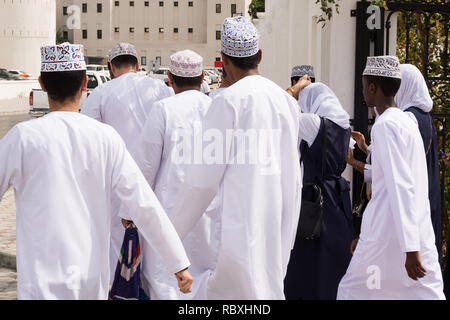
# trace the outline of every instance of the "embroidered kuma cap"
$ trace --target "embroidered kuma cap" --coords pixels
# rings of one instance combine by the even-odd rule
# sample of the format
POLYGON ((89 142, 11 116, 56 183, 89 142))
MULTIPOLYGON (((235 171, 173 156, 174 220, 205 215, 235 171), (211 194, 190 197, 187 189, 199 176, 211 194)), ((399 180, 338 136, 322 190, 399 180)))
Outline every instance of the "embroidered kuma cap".
POLYGON ((309 65, 303 65, 299 66, 296 66, 292 69, 291 78, 297 77, 301 77, 300 78, 306 75, 307 75, 311 78, 315 78, 314 70, 313 66, 309 65))
POLYGON ((197 77, 202 75, 203 71, 203 59, 200 55, 193 51, 189 50, 185 50, 177 52, 170 57, 170 71, 173 75, 186 78, 193 77, 197 77))
POLYGON ((80 71, 87 70, 86 65, 84 58, 84 49, 83 45, 73 44, 67 42, 58 45, 42 46, 41 49, 41 72, 53 72, 76 71, 80 71))
POLYGON ((119 56, 126 55, 130 55, 136 57, 137 60, 138 58, 137 53, 135 48, 132 44, 126 43, 119 43, 110 50, 108 54, 108 60, 111 64, 111 61, 115 58, 119 56))
POLYGON ((258 31, 251 21, 244 17, 239 16, 232 18, 226 18, 222 26, 221 39, 221 47, 222 53, 232 57, 249 57, 258 53, 259 49, 259 43, 260 35, 258 31))
POLYGON ((373 76, 383 77, 396 78, 401 79, 402 78, 399 59, 395 56, 375 56, 373 57, 368 57, 366 67, 363 74, 365 77, 366 75, 373 76))

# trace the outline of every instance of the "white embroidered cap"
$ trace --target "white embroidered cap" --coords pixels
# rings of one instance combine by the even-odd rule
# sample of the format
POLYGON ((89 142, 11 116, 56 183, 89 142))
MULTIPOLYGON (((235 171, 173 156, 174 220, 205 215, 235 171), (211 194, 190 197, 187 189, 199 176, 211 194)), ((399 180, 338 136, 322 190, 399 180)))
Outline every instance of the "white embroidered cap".
POLYGON ((395 56, 376 56, 372 57, 368 57, 366 67, 364 71, 363 75, 377 76, 382 77, 397 78, 401 79, 402 78, 399 59, 395 56))
POLYGON ((79 71, 86 70, 86 64, 84 58, 84 49, 83 45, 73 44, 67 42, 58 45, 54 45, 46 46, 41 47, 41 72, 52 72, 75 71, 79 71))
POLYGON ((259 50, 259 43, 260 35, 254 24, 246 18, 242 16, 231 18, 226 18, 222 26, 221 39, 221 47, 222 53, 232 57, 247 57, 255 55, 259 50))
POLYGON ((296 66, 292 69, 291 78, 297 77, 301 77, 300 78, 306 75, 307 75, 312 78, 315 78, 314 70, 313 66, 309 65, 304 65, 300 66, 296 66))
POLYGON ((181 77, 197 77, 203 74, 203 58, 198 54, 193 51, 189 50, 185 50, 177 52, 170 57, 170 70, 171 74, 181 77))
POLYGON ((110 62, 115 58, 119 56, 126 55, 130 55, 135 57, 138 58, 137 53, 135 48, 132 44, 126 43, 119 43, 110 50, 108 54, 108 61, 110 62))

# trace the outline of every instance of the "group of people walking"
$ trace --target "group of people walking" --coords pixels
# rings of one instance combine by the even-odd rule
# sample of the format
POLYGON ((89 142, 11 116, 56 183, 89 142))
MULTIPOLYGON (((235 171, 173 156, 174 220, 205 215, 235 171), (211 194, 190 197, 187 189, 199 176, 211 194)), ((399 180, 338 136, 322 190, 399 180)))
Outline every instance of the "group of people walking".
POLYGON ((141 234, 142 287, 150 299, 301 299, 445 299, 439 256, 440 213, 436 135, 429 113, 432 103, 420 72, 413 66, 401 66, 397 57, 369 57, 362 81, 367 105, 377 111, 377 121, 372 130, 371 165, 362 165, 362 171, 371 177, 372 197, 365 211, 360 235, 355 233, 350 196, 350 183, 341 176, 349 162, 349 151, 362 143, 353 140, 349 116, 331 89, 316 80, 309 66, 294 67, 291 87, 285 91, 257 71, 263 55, 259 47, 260 35, 252 23, 244 17, 226 18, 222 28, 221 39, 224 79, 220 88, 207 95, 200 92, 203 79, 203 58, 191 50, 180 51, 170 57, 169 87, 161 81, 138 75, 138 56, 132 44, 120 43, 109 51, 108 64, 113 80, 94 89, 78 113, 80 98, 88 85, 82 45, 67 44, 42 47, 41 87, 48 93, 51 112, 46 116, 16 125, 0 142, 0 198, 11 186, 15 188, 17 212, 18 299, 107 299, 121 251, 126 226, 132 222, 141 234), (308 212, 320 230, 314 237, 301 236, 299 229, 305 227, 305 205, 314 202, 320 207, 320 217, 308 212), (320 191, 319 202, 316 194, 311 186, 320 191))

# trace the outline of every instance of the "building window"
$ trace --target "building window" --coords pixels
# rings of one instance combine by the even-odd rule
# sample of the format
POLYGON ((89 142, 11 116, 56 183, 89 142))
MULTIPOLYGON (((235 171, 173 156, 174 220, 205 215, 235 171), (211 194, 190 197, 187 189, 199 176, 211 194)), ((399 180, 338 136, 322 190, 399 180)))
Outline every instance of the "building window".
POLYGON ((221 4, 216 4, 216 13, 221 13, 221 4))
POLYGON ((102 39, 102 30, 97 30, 97 39, 102 39))
POLYGON ((134 1, 130 1, 129 3, 130 7, 134 7, 134 1))
POLYGON ((142 56, 141 59, 141 64, 142 66, 146 66, 147 64, 147 57, 146 56, 142 56))
POLYGON ((129 30, 130 33, 134 33, 135 28, 134 27, 130 27, 129 30))
POLYGON ((237 12, 236 4, 231 4, 231 16, 233 17, 237 12))
POLYGON ((145 7, 149 7, 149 1, 145 1, 144 3, 145 7))
POLYGON ((164 2, 162 1, 160 1, 159 4, 160 7, 163 7, 164 6, 164 2))
POLYGON ((159 33, 164 33, 164 28, 160 27, 162 28, 159 28, 159 33))
POLYGON ((118 7, 119 7, 120 3, 120 1, 115 1, 115 6, 118 7))
POLYGON ((193 28, 188 28, 188 33, 193 33, 193 28))
POLYGON ((221 60, 221 58, 220 57, 216 57, 215 61, 216 59, 216 62, 220 62, 221 60))
POLYGON ((120 32, 120 28, 119 27, 115 27, 114 30, 115 33, 119 33, 120 32))
POLYGON ((193 7, 193 1, 189 1, 188 4, 189 7, 193 7))
POLYGON ((63 31, 63 38, 64 40, 68 40, 68 31, 63 31))
POLYGON ((63 15, 66 16, 67 15, 67 11, 68 7, 66 6, 64 6, 63 9, 63 15))
POLYGON ((82 37, 83 39, 87 39, 88 37, 88 32, 85 28, 83 31, 82 29, 82 37))
POLYGON ((178 33, 179 32, 179 28, 175 27, 173 30, 174 33, 178 33))
POLYGON ((83 13, 87 13, 87 3, 82 3, 82 11, 83 13))
POLYGON ((97 12, 100 13, 102 12, 102 4, 101 3, 97 3, 97 12))
POLYGON ((145 33, 149 33, 149 27, 145 27, 144 30, 145 33))
POLYGON ((221 31, 216 31, 216 40, 221 40, 221 31))
POLYGON ((174 7, 178 7, 179 3, 180 2, 176 1, 174 3, 174 7))

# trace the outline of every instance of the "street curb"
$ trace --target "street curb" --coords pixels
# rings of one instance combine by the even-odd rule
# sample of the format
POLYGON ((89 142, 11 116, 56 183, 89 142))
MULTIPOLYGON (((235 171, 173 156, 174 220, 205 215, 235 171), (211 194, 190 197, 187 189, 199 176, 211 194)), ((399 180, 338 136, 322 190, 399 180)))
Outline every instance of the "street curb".
POLYGON ((16 270, 16 256, 13 255, 0 252, 0 268, 4 268, 12 270, 16 270))
POLYGON ((0 116, 4 116, 17 115, 24 115, 29 113, 29 111, 27 110, 25 111, 20 111, 4 112, 0 112, 0 116))

